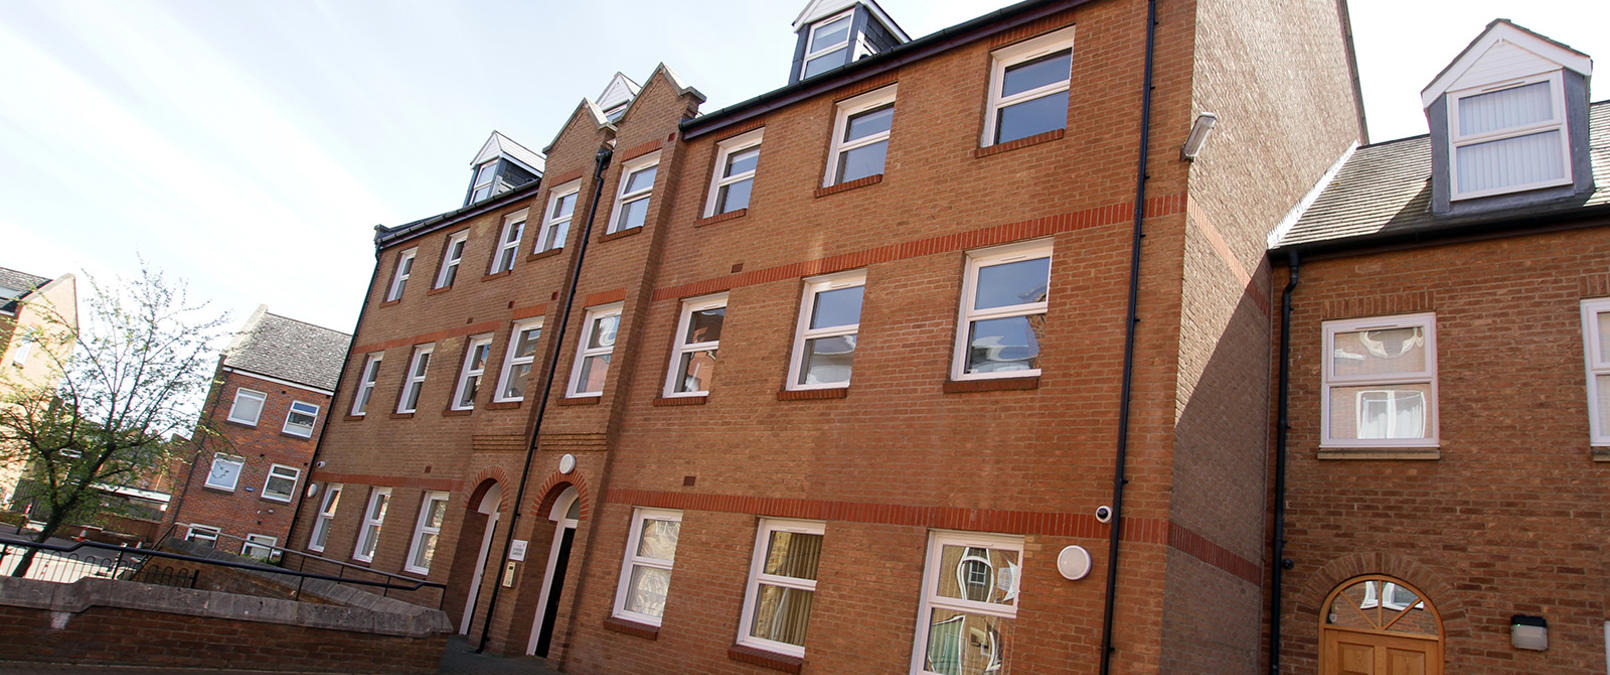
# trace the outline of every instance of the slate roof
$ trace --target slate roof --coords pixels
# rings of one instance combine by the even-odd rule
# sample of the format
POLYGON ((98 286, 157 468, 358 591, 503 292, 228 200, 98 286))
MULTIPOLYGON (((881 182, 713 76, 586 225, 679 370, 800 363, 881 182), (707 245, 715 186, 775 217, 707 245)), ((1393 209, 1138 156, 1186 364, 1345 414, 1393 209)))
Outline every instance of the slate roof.
POLYGON ((0 310, 9 313, 15 313, 17 309, 18 299, 23 296, 50 282, 50 278, 43 277, 0 266, 0 288, 7 289, 16 293, 0 293, 0 310))
POLYGON ((333 391, 351 339, 349 334, 266 312, 266 307, 259 307, 226 351, 223 365, 229 368, 246 371, 328 391, 333 391))
POLYGON ((1430 212, 1432 153, 1429 134, 1359 147, 1311 205, 1273 247, 1277 250, 1340 246, 1390 239, 1420 237, 1503 221, 1542 216, 1566 216, 1585 209, 1610 206, 1610 100, 1590 104, 1589 123, 1590 158, 1596 190, 1584 199, 1579 197, 1545 205, 1459 217, 1437 217, 1430 212))

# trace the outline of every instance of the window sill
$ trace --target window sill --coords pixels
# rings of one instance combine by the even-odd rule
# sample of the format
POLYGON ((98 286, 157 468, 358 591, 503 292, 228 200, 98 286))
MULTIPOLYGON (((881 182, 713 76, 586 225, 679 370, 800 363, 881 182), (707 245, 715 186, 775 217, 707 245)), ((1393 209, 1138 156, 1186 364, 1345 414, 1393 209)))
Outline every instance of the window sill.
POLYGON ((708 398, 708 394, 703 395, 668 397, 658 397, 653 401, 653 405, 657 407, 688 406, 697 405, 706 405, 708 398))
POLYGON ((279 435, 283 437, 303 441, 307 441, 311 440, 311 435, 302 435, 281 431, 279 435))
POLYGON ((428 579, 429 571, 428 569, 420 570, 422 569, 411 569, 406 567, 401 572, 405 574, 423 579, 428 579))
POLYGON ((258 424, 250 424, 229 419, 226 418, 225 423, 234 426, 251 429, 256 429, 258 424))
POLYGON ((777 392, 775 400, 782 401, 813 400, 842 399, 847 397, 848 387, 836 387, 832 388, 795 390, 782 390, 777 392))
POLYGON ((573 406, 596 405, 601 402, 602 395, 594 395, 596 396, 576 397, 569 397, 558 399, 557 405, 566 406, 573 406))
POLYGON ((486 409, 491 410, 500 410, 517 409, 521 407, 523 403, 523 399, 521 400, 495 401, 487 404, 486 409))
POLYGON ((746 216, 748 209, 743 208, 699 219, 693 222, 693 227, 699 227, 737 219, 746 216))
POLYGON ((411 419, 415 417, 416 412, 408 412, 406 413, 390 413, 389 416, 390 419, 411 419))
POLYGON ((1591 457, 1594 462, 1610 462, 1610 447, 1599 446, 1590 448, 1591 457))
POLYGON ((274 503, 285 504, 290 504, 292 500, 289 498, 282 499, 265 495, 260 495, 260 500, 267 501, 274 503))
POLYGON ((352 415, 348 414, 343 416, 344 421, 352 422, 361 421, 366 419, 366 415, 352 415))
POLYGON ((644 225, 610 233, 605 233, 599 237, 599 242, 605 242, 620 239, 639 234, 645 229, 644 225))
POLYGON ((507 277, 512 274, 512 268, 500 272, 483 275, 480 280, 484 282, 507 277))
POLYGON ((377 306, 382 308, 400 304, 402 298, 398 298, 400 299, 385 301, 382 302, 377 306))
POLYGON ((232 494, 235 492, 235 488, 226 488, 204 484, 203 488, 206 490, 222 494, 232 494))
POLYGON ((426 293, 427 297, 442 294, 452 289, 451 285, 447 286, 436 288, 431 289, 426 293))
POLYGON ((611 616, 606 618, 603 623, 604 629, 649 640, 656 640, 660 628, 629 620, 611 616))
POLYGON ((470 415, 474 412, 474 408, 460 409, 455 409, 449 408, 442 411, 442 416, 447 417, 451 417, 466 416, 470 415))
POLYGON ((1059 129, 1018 139, 1009 142, 976 148, 973 153, 974 158, 980 158, 998 154, 1021 148, 1062 139, 1065 134, 1065 129, 1059 129))
POLYGON ((847 191, 866 186, 881 184, 884 174, 880 173, 858 179, 829 186, 815 188, 813 196, 818 198, 847 191))
POLYGON ((1405 448, 1401 447, 1370 447, 1326 448, 1322 447, 1317 450, 1317 458, 1324 460, 1440 460, 1440 448, 1436 447, 1405 448))
POLYGON ((563 246, 546 250, 541 252, 528 254, 525 259, 528 262, 544 259, 557 256, 564 252, 563 246))
POLYGON ((739 644, 734 644, 727 649, 727 654, 730 659, 741 662, 789 673, 800 673, 803 665, 803 658, 779 654, 739 644))
POLYGON ((1016 390, 1033 390, 1038 388, 1041 376, 1037 376, 1000 378, 969 380, 951 380, 947 379, 943 386, 943 392, 947 394, 1016 390))

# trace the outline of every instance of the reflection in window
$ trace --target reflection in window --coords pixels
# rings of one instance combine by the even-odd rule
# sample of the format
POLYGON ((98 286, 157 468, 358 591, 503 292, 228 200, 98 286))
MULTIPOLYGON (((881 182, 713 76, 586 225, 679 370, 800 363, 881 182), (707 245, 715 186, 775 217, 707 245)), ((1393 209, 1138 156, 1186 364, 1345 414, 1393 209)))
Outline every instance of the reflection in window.
POLYGON ((1435 445, 1435 374, 1434 315, 1422 314, 1326 322, 1324 328, 1326 361, 1324 372, 1326 391, 1323 439, 1330 445, 1435 445))
POLYGON ((857 343, 860 317, 865 288, 865 271, 860 270, 807 281, 790 368, 789 389, 805 389, 847 386, 851 378, 851 366, 857 343))
POLYGON ((934 533, 929 552, 928 587, 922 600, 920 627, 926 634, 919 636, 920 672, 961 675, 1002 672, 1006 669, 1016 612, 1021 564, 1022 538, 958 533, 934 533))
POLYGON ((962 320, 963 337, 952 374, 952 379, 1031 375, 1039 373, 1040 340, 1044 332, 1051 258, 1049 244, 1036 244, 1031 246, 1014 246, 969 254, 962 320))

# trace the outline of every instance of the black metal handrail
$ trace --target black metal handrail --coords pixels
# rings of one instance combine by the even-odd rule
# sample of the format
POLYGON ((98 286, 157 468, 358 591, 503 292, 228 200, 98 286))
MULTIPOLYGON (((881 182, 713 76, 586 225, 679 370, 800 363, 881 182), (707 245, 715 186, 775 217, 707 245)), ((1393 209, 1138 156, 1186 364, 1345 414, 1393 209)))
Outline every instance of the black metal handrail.
MULTIPOLYGON (((344 576, 345 570, 353 570, 386 578, 403 580, 409 582, 417 582, 418 578, 375 569, 342 561, 312 553, 252 541, 244 537, 222 532, 218 532, 213 535, 219 538, 226 538, 264 548, 283 554, 293 554, 300 557, 297 571, 305 569, 305 562, 310 559, 342 568, 342 573, 338 575, 340 581, 345 581, 350 578, 344 576)), ((176 522, 170 527, 170 531, 180 526, 189 527, 189 524, 176 522)), ((274 569, 290 569, 281 565, 267 564, 274 569)), ((429 582, 429 587, 444 587, 441 583, 429 582)), ((402 590, 417 590, 415 589, 398 589, 402 590)))

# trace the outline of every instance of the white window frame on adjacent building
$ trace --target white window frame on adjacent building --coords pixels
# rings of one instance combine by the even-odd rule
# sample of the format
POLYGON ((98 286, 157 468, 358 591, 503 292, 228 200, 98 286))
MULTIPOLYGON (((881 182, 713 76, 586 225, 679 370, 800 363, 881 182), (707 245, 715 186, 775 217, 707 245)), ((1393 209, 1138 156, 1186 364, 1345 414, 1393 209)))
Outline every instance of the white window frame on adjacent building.
POLYGON ((725 292, 713 295, 687 299, 682 302, 679 320, 673 338, 673 347, 662 396, 666 398, 708 395, 708 389, 683 389, 687 382, 683 375, 683 358, 709 352, 713 361, 719 346, 719 339, 690 342, 690 326, 694 313, 728 306, 728 296, 725 292))
POLYGON ((967 369, 972 324, 976 322, 1024 316, 1046 315, 1048 311, 1050 276, 1054 268, 1053 243, 1047 238, 966 252, 965 274, 951 370, 951 380, 967 380, 1030 377, 1041 375, 1041 368, 968 373, 967 369), (985 309, 974 309, 981 269, 1039 258, 1048 258, 1047 286, 1046 297, 1040 301, 985 309))
POLYGON ((800 390, 846 388, 850 385, 850 381, 809 384, 799 382, 805 375, 805 350, 809 340, 848 336, 859 336, 859 314, 856 323, 812 328, 817 297, 824 292, 860 286, 864 287, 866 283, 866 271, 861 269, 852 271, 806 279, 797 322, 786 386, 790 390, 800 390))
POLYGON ((242 556, 270 562, 279 558, 279 552, 273 547, 277 547, 277 537, 254 533, 248 533, 242 543, 242 556), (260 555, 256 554, 260 550, 260 555))
POLYGON ((244 388, 238 388, 235 393, 231 409, 227 417, 228 421, 255 427, 258 423, 263 409, 266 404, 266 393, 244 388), (249 414, 242 410, 242 400, 250 402, 255 402, 256 406, 249 414))
POLYGON ((400 300, 405 289, 407 281, 411 275, 412 269, 417 253, 417 247, 405 250, 399 255, 385 301, 391 302, 400 300))
POLYGON ((300 468, 277 464, 272 464, 264 482, 261 493, 261 499, 286 503, 291 502, 295 495, 301 472, 300 468), (271 492, 270 486, 274 484, 277 478, 280 482, 289 481, 291 486, 286 490, 278 490, 271 492))
POLYGON ((805 652, 804 646, 758 637, 752 635, 756 604, 759 600, 760 586, 765 585, 814 594, 818 580, 768 574, 764 572, 773 533, 784 532, 825 537, 825 526, 822 522, 773 519, 761 519, 758 528, 740 621, 737 643, 751 647, 801 658, 805 652))
POLYGON ((576 180, 553 188, 544 214, 544 219, 534 246, 534 253, 563 248, 566 242, 570 227, 574 219, 575 209, 579 204, 580 181, 576 180), (570 212, 560 213, 560 208, 567 197, 570 201, 570 212))
POLYGON ((923 668, 927 651, 932 610, 939 609, 996 617, 1011 620, 1016 619, 1018 595, 1021 591, 1021 569, 1016 570, 1017 577, 1012 580, 1014 587, 1008 594, 1011 604, 1002 604, 947 597, 938 594, 939 575, 947 571, 939 569, 945 546, 1016 551, 1021 565, 1024 542, 1023 537, 997 534, 948 531, 931 531, 923 575, 921 598, 917 620, 917 627, 910 672, 919 675, 937 675, 923 668))
POLYGON ((434 343, 415 346, 405 377, 396 412, 400 414, 414 413, 417 409, 418 400, 428 373, 428 368, 434 349, 434 343))
POLYGON ((523 401, 524 391, 514 396, 505 396, 505 390, 515 369, 521 366, 527 367, 527 378, 534 367, 536 352, 525 356, 516 354, 525 333, 535 331, 531 339, 535 342, 540 341, 544 319, 534 318, 513 323, 505 355, 502 363, 493 398, 493 402, 502 402, 523 401))
POLYGON ((208 543, 211 547, 216 548, 218 539, 222 533, 220 528, 206 525, 196 524, 188 524, 185 541, 203 541, 208 543))
POLYGON ((647 521, 675 522, 679 531, 682 513, 674 510, 636 508, 633 513, 630 532, 613 609, 614 616, 647 625, 660 626, 662 617, 626 609, 634 569, 641 568, 662 570, 669 574, 674 568, 674 549, 672 559, 665 559, 646 557, 638 554, 642 531, 647 521))
POLYGON ((721 141, 717 146, 717 153, 703 216, 708 217, 747 208, 753 197, 753 184, 758 166, 758 159, 763 139, 764 127, 721 141), (724 198, 732 186, 746 181, 750 183, 751 191, 743 206, 735 208, 727 208, 724 198), (726 175, 733 160, 751 152, 756 153, 756 167, 734 174, 726 175))
POLYGON ((23 368, 30 357, 37 339, 31 330, 21 335, 17 342, 17 347, 13 350, 10 364, 18 368, 23 368))
MULTIPOLYGON (((840 168, 844 161, 844 156, 851 151, 885 142, 885 168, 887 164, 887 144, 890 140, 892 129, 886 130, 851 140, 845 138, 852 119, 887 108, 892 111, 897 96, 897 84, 882 88, 838 102, 830 145, 829 159, 822 185, 828 187, 845 181, 840 180, 840 168)), ((874 175, 882 175, 881 170, 874 175)))
POLYGON ((391 494, 391 487, 374 487, 371 491, 362 519, 352 558, 364 562, 372 562, 374 553, 378 551, 378 538, 383 525, 391 494), (369 549, 369 553, 364 553, 365 549, 369 549))
POLYGON ((597 391, 584 391, 580 388, 585 384, 581 379, 584 365, 588 359, 610 357, 615 343, 618 338, 619 321, 624 303, 613 303, 587 309, 586 311, 570 379, 567 389, 567 397, 574 398, 602 396, 602 385, 597 391), (588 345, 600 322, 611 317, 616 319, 617 337, 611 339, 608 344, 589 349, 588 345))
MULTIPOLYGON (((1414 314, 1327 321, 1323 323, 1321 426, 1321 447, 1344 448, 1384 447, 1389 448, 1433 448, 1439 446, 1439 431, 1438 391, 1435 313, 1414 314), (1354 439, 1332 437, 1331 412, 1332 390, 1338 388, 1355 388, 1376 385, 1387 386, 1426 383, 1429 394, 1423 404, 1426 409, 1426 438, 1404 438, 1354 439), (1339 376, 1334 373, 1336 335, 1363 331, 1400 329, 1421 327, 1424 336, 1425 370, 1386 374, 1339 376)), ((1358 411, 1362 411, 1363 397, 1368 394, 1386 393, 1390 408, 1396 398, 1390 389, 1360 391, 1358 411)))
POLYGON ((443 256, 433 288, 438 289, 451 287, 456 282, 456 273, 461 264, 464 253, 467 247, 468 230, 463 230, 449 236, 444 246, 443 256))
MULTIPOLYGON (((984 128, 980 140, 980 146, 985 147, 997 144, 1000 111, 1007 107, 1066 91, 1071 91, 1071 56, 1069 78, 1061 81, 1003 97, 1001 93, 1005 84, 1006 70, 1013 66, 1066 50, 1072 51, 1074 40, 1074 27, 1070 26, 1047 34, 996 50, 991 55, 991 68, 988 98, 984 128)), ((1063 126, 1058 128, 1066 128, 1065 115, 1063 126)))
POLYGON ((648 224, 647 211, 652 205, 654 183, 658 180, 657 167, 661 154, 657 151, 623 163, 619 183, 606 234, 611 234, 632 228, 623 228, 622 218, 627 205, 640 201, 644 201, 645 217, 644 227, 648 224), (633 176, 651 169, 655 171, 654 179, 649 181, 648 186, 627 192, 633 176))
POLYGON ((343 485, 336 483, 327 483, 324 487, 324 492, 312 531, 309 538, 308 550, 318 552, 324 552, 328 538, 338 507, 343 485))
POLYGON ((204 485, 208 488, 233 492, 238 485, 240 477, 244 470, 244 458, 219 453, 215 453, 204 485), (234 466, 233 476, 227 484, 222 482, 215 482, 214 476, 220 464, 234 466))
MULTIPOLYGON (((833 70, 832 68, 810 76, 806 75, 809 63, 817 58, 831 54, 836 51, 851 49, 851 38, 854 31, 853 8, 815 22, 810 25, 804 55, 800 63, 800 71, 799 75, 801 80, 833 70), (816 44, 816 35, 819 29, 823 28, 840 20, 847 20, 844 40, 823 46, 816 44)), ((847 57, 845 64, 850 63, 847 57)))
POLYGON ((364 416, 377 383, 379 367, 383 359, 383 353, 373 353, 366 356, 364 364, 361 370, 358 388, 354 395, 351 416, 364 416))
POLYGON ((475 399, 479 394, 479 387, 484 377, 486 367, 490 359, 490 350, 494 335, 490 333, 470 337, 466 346, 465 354, 450 406, 452 410, 472 410, 475 406, 475 399), (478 353, 480 357, 480 364, 475 363, 478 353), (466 393, 470 394, 466 403, 465 399, 466 393))
POLYGON ((310 438, 317 424, 320 406, 306 402, 293 400, 288 409, 286 418, 282 428, 283 433, 304 438, 310 438), (293 418, 299 415, 309 418, 305 424, 298 421, 293 423, 293 418))
POLYGON ((504 216, 496 248, 493 254, 490 268, 488 274, 493 275, 511 271, 515 264, 528 215, 528 209, 522 209, 504 216))
POLYGON ((424 560, 424 565, 418 565, 417 556, 425 545, 426 537, 432 538, 429 550, 433 552, 435 545, 439 543, 441 524, 432 527, 430 523, 431 508, 438 503, 442 504, 442 522, 445 523, 446 515, 446 504, 449 499, 449 493, 444 491, 431 491, 424 494, 407 557, 404 566, 404 571, 422 575, 429 575, 431 559, 424 560))
POLYGON ((1586 372, 1586 384, 1590 426, 1590 443, 1594 446, 1610 446, 1610 419, 1601 412, 1608 401, 1603 400, 1598 384, 1599 378, 1605 378, 1608 382, 1604 393, 1610 394, 1610 335, 1606 335, 1600 331, 1599 316, 1610 315, 1610 297, 1582 300, 1581 306, 1586 372))
POLYGON ((1449 145, 1449 175, 1451 200, 1461 200, 1569 184, 1573 182, 1569 133, 1565 123, 1566 119, 1562 71, 1555 71, 1506 81, 1502 83, 1447 93, 1449 145), (1521 184, 1507 185, 1485 189, 1465 190, 1461 187, 1459 156, 1460 150, 1478 145, 1550 132, 1556 133, 1560 143, 1560 177, 1521 184), (1459 109, 1464 100, 1541 83, 1547 83, 1552 115, 1549 119, 1473 134, 1462 134, 1459 109))

